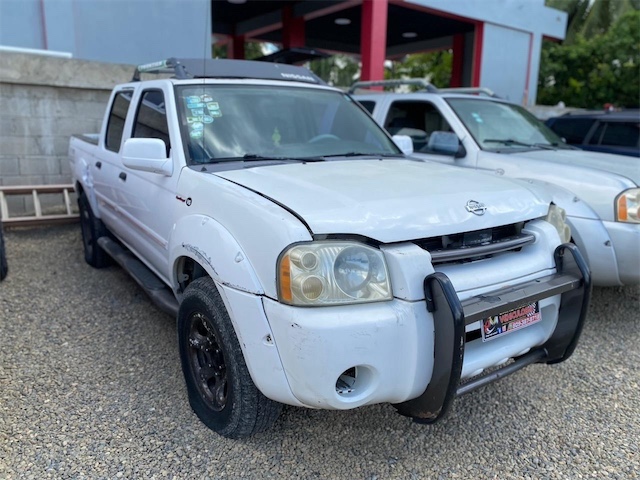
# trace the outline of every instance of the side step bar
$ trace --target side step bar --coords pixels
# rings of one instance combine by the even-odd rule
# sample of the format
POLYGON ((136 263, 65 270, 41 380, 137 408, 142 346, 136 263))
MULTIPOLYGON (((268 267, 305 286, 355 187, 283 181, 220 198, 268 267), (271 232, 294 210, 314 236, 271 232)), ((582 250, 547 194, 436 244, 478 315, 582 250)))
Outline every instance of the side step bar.
POLYGON ((102 237, 97 240, 98 245, 114 259, 143 289, 160 309, 172 316, 177 317, 179 305, 173 294, 169 288, 147 267, 132 254, 115 241, 108 237, 102 237))

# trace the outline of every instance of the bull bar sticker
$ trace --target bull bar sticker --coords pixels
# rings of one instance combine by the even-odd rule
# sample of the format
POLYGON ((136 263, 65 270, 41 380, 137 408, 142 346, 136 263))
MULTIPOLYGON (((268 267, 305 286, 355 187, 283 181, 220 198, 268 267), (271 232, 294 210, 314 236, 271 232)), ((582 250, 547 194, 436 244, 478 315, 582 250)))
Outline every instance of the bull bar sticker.
POLYGON ((486 318, 482 321, 481 330, 483 341, 488 341, 500 336, 529 326, 540 321, 542 319, 538 301, 533 303, 520 307, 486 318))

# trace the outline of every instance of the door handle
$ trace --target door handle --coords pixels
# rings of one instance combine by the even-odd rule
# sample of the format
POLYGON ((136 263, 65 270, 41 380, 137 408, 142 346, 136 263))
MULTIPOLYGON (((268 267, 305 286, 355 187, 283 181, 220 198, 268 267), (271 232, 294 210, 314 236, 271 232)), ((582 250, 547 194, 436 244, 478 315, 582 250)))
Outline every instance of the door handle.
POLYGON ((97 167, 95 168, 101 169, 102 163, 99 161, 97 161, 95 165, 97 167))
POLYGON ((127 175, 125 172, 120 172, 119 177, 121 180, 126 181, 127 175))

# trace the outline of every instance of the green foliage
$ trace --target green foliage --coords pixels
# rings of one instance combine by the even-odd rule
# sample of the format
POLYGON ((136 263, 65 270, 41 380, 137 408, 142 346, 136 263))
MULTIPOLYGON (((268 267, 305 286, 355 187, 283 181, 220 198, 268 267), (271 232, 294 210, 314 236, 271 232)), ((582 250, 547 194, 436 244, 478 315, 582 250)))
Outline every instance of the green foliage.
POLYGON ((350 56, 338 54, 325 59, 320 59, 309 62, 308 68, 327 83, 334 86, 345 87, 349 86, 358 79, 360 70, 359 63, 350 56))
POLYGON ((538 85, 538 104, 555 104, 561 101, 570 106, 589 108, 601 108, 606 102, 622 107, 639 107, 640 100, 640 11, 632 9, 623 15, 603 34, 587 38, 579 33, 572 43, 563 45, 545 42, 542 49, 541 64, 538 85))
MULTIPOLYGON (((442 50, 433 52, 413 54, 407 55, 403 61, 399 62, 393 62, 392 69, 385 71, 385 78, 390 79, 413 78, 424 78, 433 84, 437 87, 446 87, 450 86, 453 54, 451 50, 442 50)), ((418 90, 419 87, 412 87, 418 90)))

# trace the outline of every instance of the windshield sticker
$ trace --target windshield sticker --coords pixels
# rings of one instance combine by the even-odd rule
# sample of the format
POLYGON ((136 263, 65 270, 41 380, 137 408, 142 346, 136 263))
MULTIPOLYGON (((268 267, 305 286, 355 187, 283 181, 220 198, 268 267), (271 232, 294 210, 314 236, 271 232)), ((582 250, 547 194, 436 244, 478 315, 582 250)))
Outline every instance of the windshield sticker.
POLYGON ((221 117, 222 113, 220 108, 218 102, 209 102, 205 104, 209 113, 212 117, 221 117))
POLYGON ((213 100, 213 99, 210 95, 206 94, 202 94, 200 98, 202 99, 200 100, 205 103, 214 101, 213 100))
POLYGON ((188 116, 187 119, 188 124, 192 124, 196 122, 200 122, 202 121, 202 117, 188 116))
POLYGON ((476 122, 477 123, 483 123, 483 121, 481 117, 478 113, 474 112, 473 111, 472 116, 476 122))
POLYGON ((201 117, 202 116, 204 115, 204 109, 202 108, 192 108, 191 111, 192 115, 201 117))
POLYGON ((198 96, 187 96, 186 99, 186 103, 189 105, 194 104, 201 103, 202 99, 198 96))
POLYGON ((203 122, 199 121, 195 122, 192 122, 194 123, 190 124, 191 129, 195 131, 199 130, 203 130, 204 126, 203 122))
POLYGON ((214 118, 210 116, 206 115, 205 114, 202 118, 202 122, 206 124, 212 123, 214 120, 214 118))
POLYGON ((203 137, 203 133, 205 133, 201 130, 191 130, 189 134, 191 139, 199 139, 203 137))

